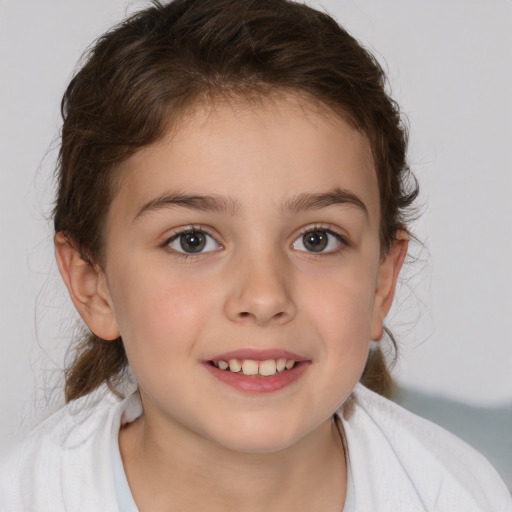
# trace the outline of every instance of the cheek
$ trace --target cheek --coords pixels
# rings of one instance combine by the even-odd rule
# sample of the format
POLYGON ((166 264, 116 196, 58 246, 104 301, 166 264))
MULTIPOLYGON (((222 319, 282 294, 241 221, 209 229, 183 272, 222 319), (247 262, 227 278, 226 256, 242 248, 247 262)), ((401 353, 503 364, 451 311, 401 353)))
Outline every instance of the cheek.
POLYGON ((322 402, 315 398, 311 400, 311 411, 321 415, 325 409, 332 412, 338 409, 349 396, 362 374, 367 358, 371 336, 371 326, 370 319, 373 299, 372 284, 368 279, 358 273, 341 272, 313 288, 315 293, 310 293, 303 307, 308 314, 308 323, 314 330, 311 334, 313 339, 319 340, 317 358, 319 371, 315 373, 315 389, 321 389, 322 402))
MULTIPOLYGON (((322 356, 324 360, 325 376, 325 387, 333 390, 333 396, 337 396, 340 389, 350 388, 358 380, 366 362, 371 336, 371 316, 375 286, 374 272, 369 272, 369 266, 360 259, 358 265, 348 265, 330 274, 328 278, 318 280, 316 285, 309 284, 310 293, 304 296, 303 309, 308 312, 310 323, 316 330, 315 334, 322 342, 322 356)), ((302 288, 307 289, 304 282, 302 288)))
POLYGON ((204 292, 198 293, 198 284, 179 276, 146 271, 129 280, 120 281, 115 294, 116 315, 129 359, 135 364, 140 360, 152 359, 181 351, 190 345, 207 322, 208 315, 211 310, 211 300, 204 292))
POLYGON ((302 299, 305 309, 315 316, 316 320, 315 325, 320 326, 328 339, 334 339, 349 333, 369 334, 375 287, 374 272, 369 271, 369 266, 360 261, 358 265, 340 265, 338 270, 321 275, 309 276, 305 278, 308 282, 298 283, 298 287, 307 292, 302 294, 302 299))

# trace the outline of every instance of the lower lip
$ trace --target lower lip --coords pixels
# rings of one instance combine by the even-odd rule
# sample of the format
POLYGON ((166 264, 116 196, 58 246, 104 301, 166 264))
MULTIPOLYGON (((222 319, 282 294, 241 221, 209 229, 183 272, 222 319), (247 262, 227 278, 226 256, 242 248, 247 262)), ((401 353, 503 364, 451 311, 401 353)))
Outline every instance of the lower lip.
POLYGON ((287 387, 296 381, 306 370, 310 363, 305 361, 298 363, 291 369, 282 371, 270 376, 250 375, 248 376, 241 373, 235 373, 228 370, 221 370, 209 363, 204 363, 207 370, 217 379, 226 384, 238 390, 249 393, 269 393, 278 391, 287 387))

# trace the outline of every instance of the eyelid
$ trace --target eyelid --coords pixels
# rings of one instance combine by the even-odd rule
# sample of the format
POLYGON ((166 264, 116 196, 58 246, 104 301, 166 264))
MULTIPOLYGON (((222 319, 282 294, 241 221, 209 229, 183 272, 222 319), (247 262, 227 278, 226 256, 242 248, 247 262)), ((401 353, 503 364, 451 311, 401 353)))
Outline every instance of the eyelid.
POLYGON ((221 237, 217 234, 212 233, 214 230, 206 226, 205 225, 193 225, 187 225, 176 227, 171 230, 172 234, 166 236, 164 240, 160 245, 160 247, 167 249, 175 255, 186 258, 193 257, 198 257, 224 248, 223 244, 217 239, 221 237), (184 251, 180 251, 170 247, 170 244, 176 240, 181 236, 188 233, 192 233, 195 232, 202 232, 216 243, 217 247, 216 249, 208 251, 203 251, 195 253, 189 253, 184 251))
POLYGON ((291 245, 292 249, 305 253, 311 256, 318 256, 335 254, 347 247, 350 247, 350 243, 346 235, 342 234, 339 229, 331 224, 316 223, 305 226, 300 229, 298 233, 293 236, 293 240, 291 245), (335 237, 339 243, 339 246, 334 249, 326 251, 321 251, 317 252, 297 249, 293 245, 306 234, 315 231, 324 231, 330 235, 335 237))

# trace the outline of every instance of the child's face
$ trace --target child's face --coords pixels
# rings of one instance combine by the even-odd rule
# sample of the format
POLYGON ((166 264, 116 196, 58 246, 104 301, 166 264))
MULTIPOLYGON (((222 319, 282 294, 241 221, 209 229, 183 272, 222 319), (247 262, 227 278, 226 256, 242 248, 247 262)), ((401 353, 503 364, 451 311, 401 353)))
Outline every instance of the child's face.
POLYGON ((121 167, 119 186, 106 222, 106 271, 100 273, 100 289, 111 309, 113 325, 118 326, 130 363, 139 385, 148 423, 178 435, 196 435, 235 450, 268 452, 282 449, 323 428, 351 392, 363 371, 370 340, 380 337, 382 321, 389 307, 403 251, 392 249, 386 258, 381 258, 379 239, 379 196, 376 176, 367 140, 344 121, 307 102, 290 96, 265 101, 260 105, 218 103, 214 109, 196 110, 165 140, 139 152, 121 167), (277 372, 270 376, 248 376, 213 366, 229 360, 252 360, 244 366, 248 373, 266 359, 261 371, 277 372), (274 370, 280 359, 298 361, 293 369, 274 370))

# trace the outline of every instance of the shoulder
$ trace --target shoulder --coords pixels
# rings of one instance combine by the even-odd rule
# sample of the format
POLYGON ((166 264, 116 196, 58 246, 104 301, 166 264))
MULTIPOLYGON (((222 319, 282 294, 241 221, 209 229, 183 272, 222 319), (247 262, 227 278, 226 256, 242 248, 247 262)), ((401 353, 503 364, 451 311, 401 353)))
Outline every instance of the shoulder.
POLYGON ((43 511, 75 510, 71 502, 87 506, 94 506, 89 490, 94 489, 98 495, 110 493, 111 476, 110 459, 110 441, 116 416, 120 415, 126 401, 121 402, 110 394, 99 399, 81 398, 67 405, 51 416, 30 433, 19 445, 14 448, 0 464, 0 502, 3 506, 2 511, 34 510, 43 511))
MULTIPOLYGON (((512 500, 508 491, 494 469, 484 457, 464 442, 437 425, 415 415, 358 384, 349 405, 340 413, 355 488, 362 481, 371 482, 373 494, 390 503, 401 503, 405 498, 408 508, 403 510, 425 510, 478 512, 482 511, 505 512, 512 510, 512 500)), ((374 498, 361 498, 369 502, 374 498)))

